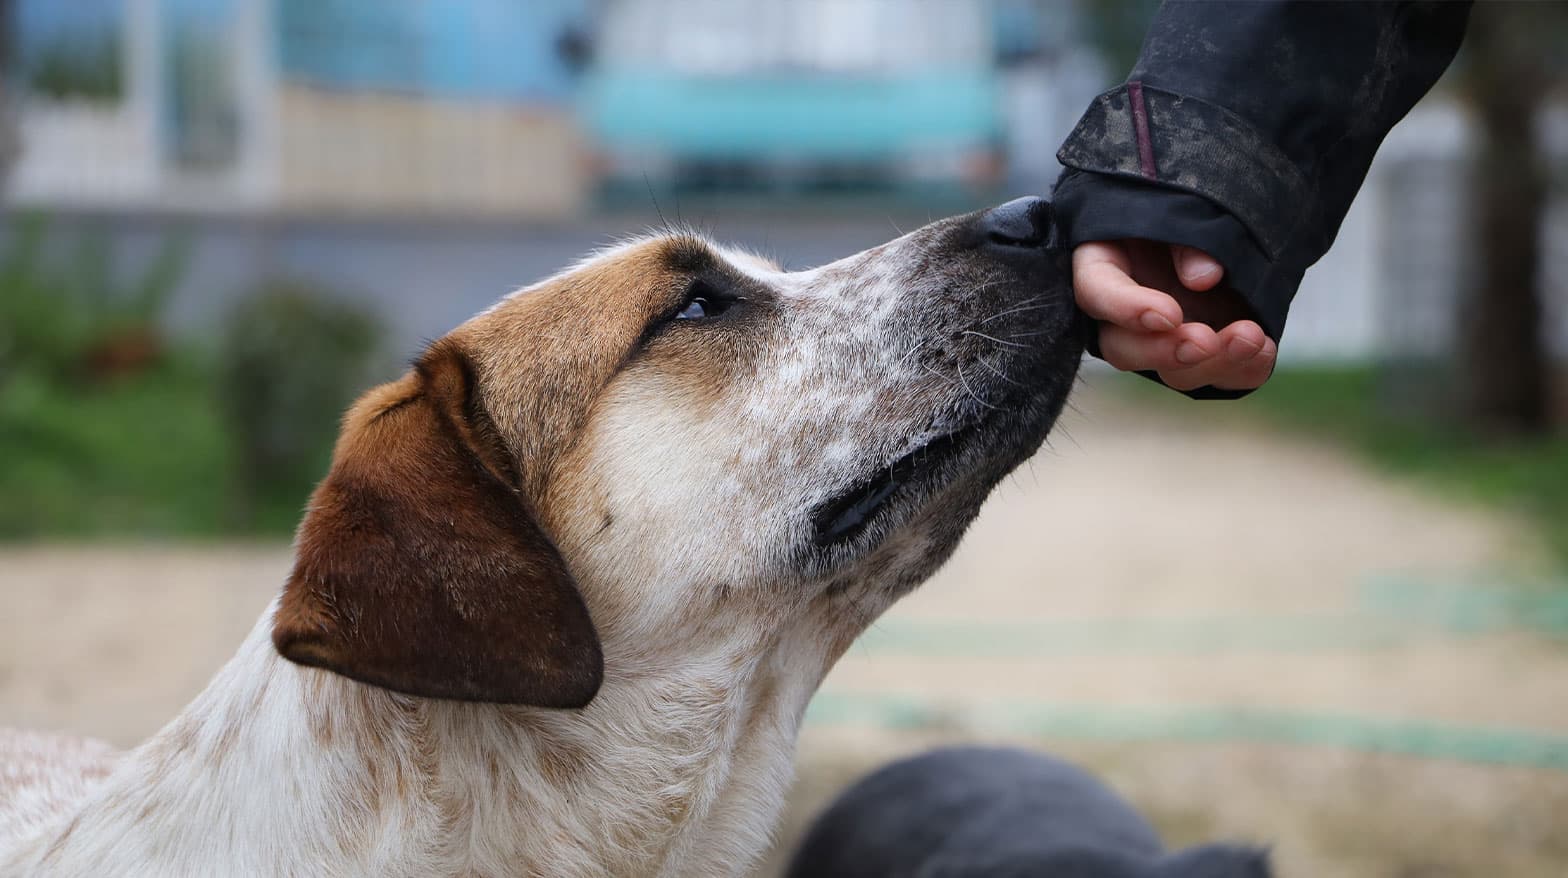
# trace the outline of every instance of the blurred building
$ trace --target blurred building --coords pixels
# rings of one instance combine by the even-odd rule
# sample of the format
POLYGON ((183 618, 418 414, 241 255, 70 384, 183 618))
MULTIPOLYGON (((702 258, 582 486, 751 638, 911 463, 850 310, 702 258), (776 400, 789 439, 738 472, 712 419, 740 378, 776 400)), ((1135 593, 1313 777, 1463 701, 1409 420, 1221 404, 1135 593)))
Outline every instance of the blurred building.
MULTIPOLYGON (((21 156, 7 182, 6 201, 60 215, 113 214, 115 240, 135 242, 191 212, 206 221, 192 236, 193 279, 173 308, 192 325, 219 311, 214 302, 266 274, 307 274, 328 286, 376 290, 389 313, 407 315, 409 339, 463 317, 457 303, 438 310, 423 295, 434 285, 464 290, 461 308, 550 270, 643 218, 590 217, 573 226, 559 221, 608 204, 652 214, 651 190, 701 188, 749 193, 743 201, 774 218, 752 232, 728 217, 714 230, 758 247, 798 239, 798 261, 843 256, 851 239, 814 222, 850 202, 815 198, 827 189, 867 193, 854 240, 868 244, 889 233, 885 207, 905 222, 1019 194, 1047 192, 1059 171, 1054 152, 1093 95, 1115 78, 1088 32, 1097 9, 1087 0, 577 0, 14 0, 17 63, 28 87, 20 118, 21 156), (559 234, 524 254, 510 230, 465 231, 461 243, 437 219, 558 220, 559 234), (395 238, 369 233, 362 219, 413 218, 395 238), (266 217, 266 223, 214 225, 221 216, 266 217), (462 244, 461 258, 435 257, 462 244), (890 208, 885 194, 909 195, 890 208)), ((1453 361, 1456 309, 1469 239, 1463 173, 1476 135, 1462 105, 1439 92, 1392 132, 1328 256, 1308 273, 1292 314, 1284 356, 1300 361, 1388 359, 1422 382, 1434 360, 1453 361)), ((1558 356, 1568 356, 1568 202, 1557 196, 1543 231, 1548 333, 1558 356)), ((1548 156, 1562 169, 1568 143, 1560 109, 1542 124, 1548 156)))
POLYGON ((59 207, 135 206, 326 213, 421 213, 544 216, 580 209, 588 191, 584 153, 573 118, 571 41, 586 25, 584 0, 469 0, 460 4, 345 0, 21 0, 17 8, 18 55, 32 93, 21 110, 22 157, 12 174, 8 194, 13 203, 59 207))
POLYGON ((592 72, 583 86, 583 116, 602 153, 606 178, 641 186, 643 181, 725 188, 760 185, 778 189, 830 185, 961 186, 980 191, 1003 184, 1011 167, 1028 172, 1044 162, 1056 169, 1049 138, 1029 135, 1070 126, 1051 113, 1049 99, 1065 90, 1086 101, 1100 84, 1099 67, 1091 52, 1061 52, 1074 33, 1075 9, 1071 4, 966 0, 624 0, 606 5, 592 72), (1016 99, 1021 92, 1035 99, 1023 113, 1016 99))
POLYGON ((597 183, 790 187, 954 185, 973 193, 1008 184, 1040 189, 1055 175, 1054 146, 1104 79, 1097 57, 1079 38, 1074 5, 1026 0, 506 0, 17 0, 18 55, 32 95, 23 109, 24 156, 9 186, 12 203, 56 206, 154 206, 337 213, 381 212, 548 216, 577 211, 597 183))
POLYGON ((931 180, 995 181, 1001 127, 989 24, 983 3, 942 0, 804 0, 785 4, 768 0, 624 0, 607 8, 600 55, 584 94, 585 117, 607 157, 610 177, 706 183, 931 180))
MULTIPOLYGON (((1460 356, 1464 335, 1462 293, 1479 281, 1470 159, 1485 136, 1462 106, 1451 102, 1420 107, 1391 132, 1334 248, 1367 251, 1367 288, 1356 309, 1357 323, 1367 328, 1363 349, 1378 364, 1383 402, 1389 408, 1420 413, 1452 410, 1463 385, 1460 356)), ((1535 120, 1537 143, 1550 180, 1539 235, 1540 334, 1549 359, 1568 365, 1568 177, 1568 100, 1551 101, 1535 120)), ((1315 291, 1303 284, 1302 300, 1315 291)), ((1560 405, 1568 412, 1567 395, 1560 405)))

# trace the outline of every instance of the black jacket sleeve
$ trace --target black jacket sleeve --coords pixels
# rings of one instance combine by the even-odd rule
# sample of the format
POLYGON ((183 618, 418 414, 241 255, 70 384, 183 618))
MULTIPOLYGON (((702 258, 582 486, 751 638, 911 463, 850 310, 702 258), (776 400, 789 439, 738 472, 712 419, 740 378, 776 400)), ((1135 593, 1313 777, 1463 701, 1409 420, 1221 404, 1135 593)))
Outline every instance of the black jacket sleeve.
MULTIPOLYGON (((1316 2, 1167 0, 1156 14, 1128 82, 1096 98, 1057 154, 1066 168, 1054 191, 1056 212, 1067 243, 1141 237, 1195 247, 1213 255, 1226 269, 1226 280, 1249 304, 1265 333, 1278 341, 1303 273, 1328 250, 1383 138, 1440 76, 1459 48, 1471 4, 1463 2, 1316 2)), ((1213 391, 1194 395, 1240 395, 1213 391)))

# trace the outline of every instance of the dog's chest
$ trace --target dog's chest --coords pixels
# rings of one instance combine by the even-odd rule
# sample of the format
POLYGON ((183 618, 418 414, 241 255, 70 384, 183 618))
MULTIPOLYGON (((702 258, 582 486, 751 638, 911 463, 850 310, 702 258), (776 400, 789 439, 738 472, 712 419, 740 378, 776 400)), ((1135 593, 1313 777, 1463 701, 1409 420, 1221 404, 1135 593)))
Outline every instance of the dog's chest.
POLYGON ((114 765, 116 753, 109 745, 95 740, 0 729, 0 853, 63 818, 108 776, 114 765))

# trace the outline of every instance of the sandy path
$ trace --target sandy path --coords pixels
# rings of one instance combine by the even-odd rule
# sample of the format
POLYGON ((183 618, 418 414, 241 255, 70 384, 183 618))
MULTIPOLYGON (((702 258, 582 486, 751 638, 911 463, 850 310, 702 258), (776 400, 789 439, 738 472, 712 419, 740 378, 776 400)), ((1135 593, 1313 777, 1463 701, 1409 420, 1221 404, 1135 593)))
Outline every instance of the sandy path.
MULTIPOLYGON (((828 679, 801 745, 801 785, 786 838, 808 810, 853 775, 890 756, 944 740, 1025 739, 1091 763, 1154 813, 1174 842, 1219 835, 1273 844, 1285 875, 1452 876, 1568 874, 1568 645, 1532 620, 1528 609, 1556 600, 1509 586, 1541 569, 1540 550, 1523 525, 1497 513, 1447 504, 1369 472, 1332 450, 1205 423, 1136 412, 1106 394, 1086 393, 1047 452, 998 492, 950 565, 865 637, 828 679)), ((200 688, 250 627, 288 569, 284 546, 43 547, 0 549, 0 724, 71 730, 129 745, 154 730, 200 688)))

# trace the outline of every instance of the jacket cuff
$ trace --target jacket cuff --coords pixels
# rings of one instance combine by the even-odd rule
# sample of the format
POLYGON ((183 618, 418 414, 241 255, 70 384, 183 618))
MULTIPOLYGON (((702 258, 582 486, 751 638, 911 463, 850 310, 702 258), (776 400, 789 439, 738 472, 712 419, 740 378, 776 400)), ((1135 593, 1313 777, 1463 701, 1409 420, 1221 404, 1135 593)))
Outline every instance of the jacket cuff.
MULTIPOLYGON (((1225 270, 1224 284, 1236 292, 1246 303, 1265 334, 1279 343, 1285 327, 1289 305, 1301 280, 1301 273, 1271 260, 1241 222, 1205 198, 1182 191, 1123 178, 1069 170, 1058 180, 1053 198, 1058 234, 1069 249, 1085 242, 1140 238, 1194 247, 1214 257, 1225 270)), ((1194 399, 1236 399, 1251 392, 1206 387, 1184 393, 1194 399)), ((1094 331, 1084 339, 1090 354, 1100 356, 1094 331)), ((1138 373, 1158 382, 1155 373, 1138 373)))
POLYGON ((1181 191, 1115 177, 1068 171, 1057 181, 1053 199, 1058 231, 1068 248, 1087 242, 1140 238, 1193 247, 1213 256, 1225 269, 1224 283, 1245 301, 1266 335, 1278 342, 1283 335, 1290 302, 1300 282, 1300 273, 1270 259, 1240 221, 1207 199, 1181 191))
POLYGON ((1276 146, 1242 118, 1217 105, 1132 81, 1099 96, 1092 102, 1058 152, 1057 159, 1068 168, 1156 184, 1202 196, 1242 222, 1270 259, 1278 259, 1297 224, 1309 214, 1311 187, 1301 170, 1276 146))

